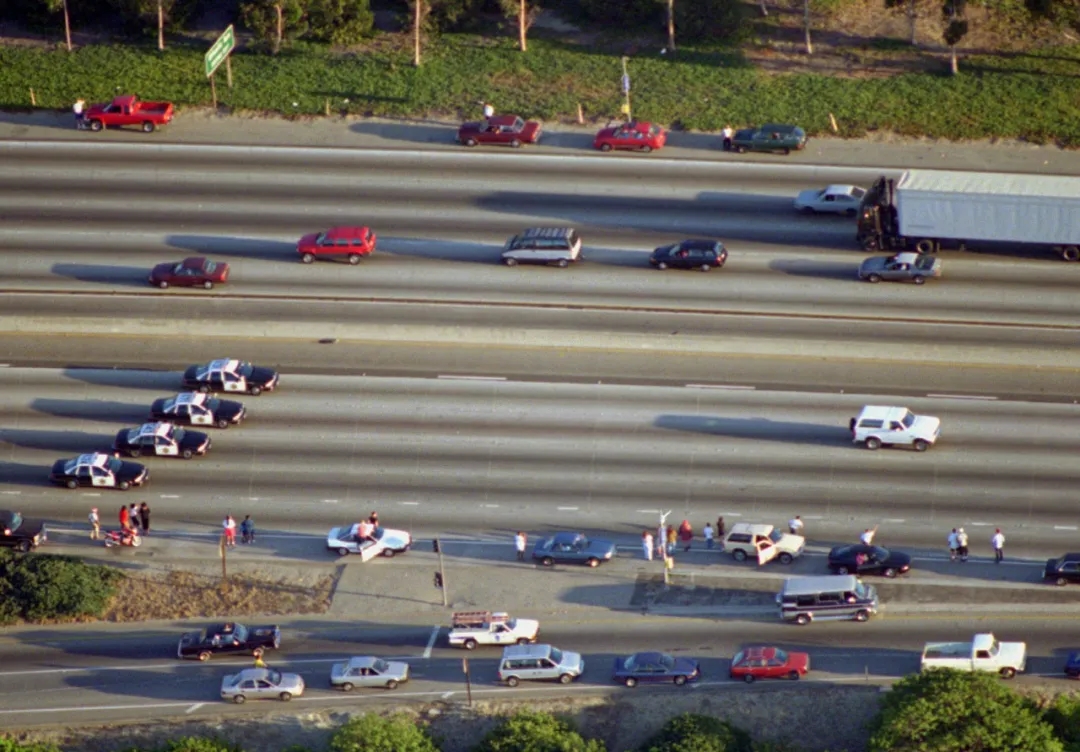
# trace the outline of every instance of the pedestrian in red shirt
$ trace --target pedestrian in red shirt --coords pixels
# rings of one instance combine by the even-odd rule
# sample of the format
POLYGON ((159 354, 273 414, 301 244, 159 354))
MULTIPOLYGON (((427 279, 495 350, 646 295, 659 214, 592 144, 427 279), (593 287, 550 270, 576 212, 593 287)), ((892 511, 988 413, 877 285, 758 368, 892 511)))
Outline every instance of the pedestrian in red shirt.
POLYGON ((690 550, 693 537, 693 530, 691 525, 688 520, 684 519, 681 524, 679 530, 679 537, 684 547, 684 551, 688 551, 690 550))
POLYGON ((119 512, 119 521, 120 525, 123 530, 130 530, 130 520, 129 511, 127 506, 121 505, 119 512))

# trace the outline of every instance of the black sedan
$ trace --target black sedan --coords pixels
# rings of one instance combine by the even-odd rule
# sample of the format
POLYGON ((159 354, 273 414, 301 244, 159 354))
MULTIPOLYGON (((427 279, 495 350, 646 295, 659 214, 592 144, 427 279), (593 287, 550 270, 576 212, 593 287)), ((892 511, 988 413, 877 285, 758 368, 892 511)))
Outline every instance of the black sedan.
POLYGON ((265 391, 273 391, 279 383, 279 376, 274 370, 235 359, 217 359, 203 365, 193 365, 185 370, 182 381, 183 387, 201 392, 223 392, 246 393, 256 396, 265 391))
POLYGON ((199 392, 180 393, 172 397, 158 399, 153 402, 150 409, 149 418, 154 421, 166 421, 176 424, 198 426, 213 426, 224 429, 233 424, 239 424, 246 415, 246 407, 240 402, 215 398, 199 392))
POLYGON ((261 656, 267 649, 279 649, 281 638, 280 627, 275 625, 247 627, 237 623, 226 623, 213 625, 201 630, 185 633, 180 640, 177 652, 178 658, 196 658, 200 661, 206 661, 214 654, 235 654, 261 656))
POLYGON ((891 551, 880 546, 859 544, 834 547, 828 554, 828 566, 834 574, 879 574, 890 578, 910 571, 911 558, 908 554, 891 551))
POLYGON ((594 568, 604 561, 610 560, 615 555, 615 544, 609 541, 588 539, 584 534, 571 532, 561 532, 537 542, 532 553, 532 558, 545 566, 551 566, 556 562, 584 564, 594 568))
POLYGON ((640 652, 625 658, 617 658, 614 665, 613 680, 632 688, 639 683, 650 682, 674 683, 679 686, 700 680, 701 674, 698 661, 657 652, 640 652))
POLYGON ((13 548, 21 552, 29 552, 47 540, 47 532, 44 522, 40 520, 25 518, 19 513, 6 510, 0 510, 0 546, 13 548))
POLYGON ((691 239, 667 246, 656 248, 649 258, 649 263, 657 269, 664 270, 669 268, 698 270, 707 272, 713 268, 723 267, 729 254, 722 243, 710 240, 696 239, 691 239))
POLYGON ((1052 582, 1060 587, 1067 584, 1080 582, 1080 553, 1068 553, 1061 557, 1047 560, 1043 575, 1045 581, 1052 582))

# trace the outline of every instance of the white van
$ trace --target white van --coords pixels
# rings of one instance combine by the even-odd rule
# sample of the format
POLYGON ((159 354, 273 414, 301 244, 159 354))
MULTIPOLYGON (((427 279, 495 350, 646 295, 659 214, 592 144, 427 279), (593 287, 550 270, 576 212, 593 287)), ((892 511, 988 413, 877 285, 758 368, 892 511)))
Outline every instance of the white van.
POLYGON ((570 262, 582 260, 581 252, 582 242, 575 229, 562 227, 542 227, 528 229, 510 239, 506 244, 502 253, 502 259, 507 266, 514 266, 520 263, 553 264, 561 268, 567 267, 570 262))
POLYGON ((876 589, 865 584, 855 575, 828 575, 788 578, 776 598, 781 618, 786 621, 792 621, 799 625, 806 625, 812 621, 849 620, 864 622, 872 615, 877 613, 879 605, 876 589))
POLYGON ((905 407, 885 406, 864 406, 858 416, 852 419, 850 425, 853 443, 862 444, 868 449, 875 450, 883 446, 908 445, 920 452, 924 451, 935 443, 940 433, 941 423, 940 418, 928 416, 917 416, 905 407))
POLYGON ((547 644, 519 644, 505 647, 501 658, 497 674, 498 681, 515 688, 521 680, 554 680, 566 685, 578 677, 584 672, 584 661, 579 653, 564 651, 547 644))

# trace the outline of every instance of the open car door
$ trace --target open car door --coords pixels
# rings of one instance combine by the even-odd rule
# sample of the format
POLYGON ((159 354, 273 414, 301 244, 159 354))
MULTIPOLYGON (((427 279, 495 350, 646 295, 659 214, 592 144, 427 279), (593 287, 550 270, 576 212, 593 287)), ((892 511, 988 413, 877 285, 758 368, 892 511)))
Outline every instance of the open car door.
POLYGON ((359 544, 360 548, 359 554, 362 562, 366 562, 377 556, 381 553, 383 546, 377 541, 365 541, 359 544))
POLYGON ((765 564, 772 560, 777 555, 777 551, 776 547, 770 539, 766 538, 758 538, 755 543, 757 551, 758 566, 765 564))

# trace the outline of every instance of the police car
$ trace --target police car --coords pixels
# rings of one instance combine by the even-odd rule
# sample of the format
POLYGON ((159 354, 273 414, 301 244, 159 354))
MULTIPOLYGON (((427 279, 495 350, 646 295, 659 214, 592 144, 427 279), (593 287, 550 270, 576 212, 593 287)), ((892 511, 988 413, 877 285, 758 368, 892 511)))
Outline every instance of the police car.
POLYGON ((279 375, 271 369, 254 366, 249 363, 233 359, 216 359, 204 365, 190 366, 183 375, 183 387, 197 390, 204 393, 212 391, 237 392, 246 392, 256 396, 265 391, 271 391, 278 385, 279 375))
POLYGON ((242 403, 214 398, 202 393, 180 393, 172 397, 155 400, 151 405, 149 419, 156 421, 161 420, 180 424, 202 426, 215 426, 223 429, 228 428, 230 424, 239 424, 246 414, 246 409, 242 403))
POLYGON ((139 463, 122 461, 103 453, 81 454, 74 459, 58 460, 54 465, 50 474, 50 481, 73 489, 79 486, 88 486, 126 490, 133 486, 141 486, 149 482, 149 471, 139 463))
POLYGON ((204 455, 211 445, 210 437, 206 434, 181 428, 166 422, 147 423, 135 428, 121 430, 115 438, 113 448, 115 453, 138 457, 143 454, 179 457, 189 459, 196 455, 204 455))

